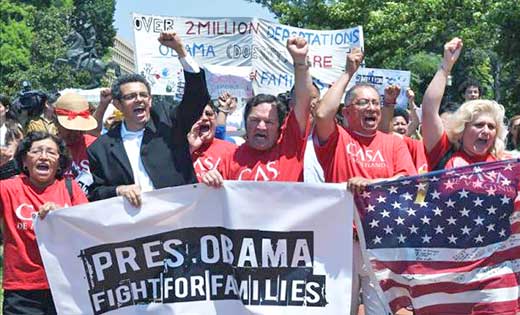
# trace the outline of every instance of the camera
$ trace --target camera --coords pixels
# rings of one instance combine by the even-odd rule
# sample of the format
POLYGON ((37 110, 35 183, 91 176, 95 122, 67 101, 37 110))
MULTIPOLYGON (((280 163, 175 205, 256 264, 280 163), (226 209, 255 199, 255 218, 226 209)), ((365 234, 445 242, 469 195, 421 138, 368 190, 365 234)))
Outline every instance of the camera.
POLYGON ((13 103, 13 109, 20 114, 24 111, 27 112, 28 116, 37 116, 41 114, 44 108, 47 99, 47 95, 43 92, 38 90, 32 90, 32 87, 29 81, 25 80, 22 83, 22 88, 17 97, 13 103))

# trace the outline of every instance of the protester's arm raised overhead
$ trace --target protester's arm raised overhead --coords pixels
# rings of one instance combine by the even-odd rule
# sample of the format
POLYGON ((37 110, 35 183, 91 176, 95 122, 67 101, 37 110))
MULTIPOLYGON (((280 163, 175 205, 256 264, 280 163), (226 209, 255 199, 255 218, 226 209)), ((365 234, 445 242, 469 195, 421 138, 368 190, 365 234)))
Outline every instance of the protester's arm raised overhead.
POLYGON ((294 91, 295 95, 295 104, 294 111, 301 133, 304 133, 309 120, 311 99, 311 91, 313 88, 312 81, 307 60, 308 60, 308 54, 309 46, 306 40, 301 37, 292 37, 287 40, 287 48, 293 59, 295 82, 295 87, 294 91))
POLYGON ((445 130, 440 116, 439 115, 439 110, 447 81, 451 71, 461 52, 463 44, 461 39, 456 37, 444 45, 444 56, 441 65, 430 83, 425 93, 423 98, 422 113, 423 117, 422 122, 422 130, 423 142, 427 152, 430 152, 435 146, 441 138, 445 130))
POLYGON ((315 119, 316 124, 315 129, 320 142, 326 142, 335 129, 335 117, 343 95, 352 77, 359 67, 364 57, 363 52, 358 48, 353 48, 350 54, 347 55, 345 72, 340 76, 326 93, 317 108, 315 119))

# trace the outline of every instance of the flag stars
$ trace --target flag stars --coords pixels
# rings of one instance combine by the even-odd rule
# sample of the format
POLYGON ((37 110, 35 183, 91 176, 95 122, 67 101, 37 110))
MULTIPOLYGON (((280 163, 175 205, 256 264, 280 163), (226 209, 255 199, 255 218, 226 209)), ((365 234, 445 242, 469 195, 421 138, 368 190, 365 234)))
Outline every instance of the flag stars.
POLYGON ((444 181, 444 185, 446 189, 453 189, 454 187, 454 182, 450 180, 449 180, 445 182, 444 181))
POLYGON ((473 187, 476 188, 482 188, 482 184, 483 184, 481 180, 475 180, 477 181, 473 182, 473 187))
POLYGON ((427 207, 428 206, 428 202, 424 201, 420 202, 419 203, 420 207, 423 208, 427 207))
POLYGON ((435 182, 440 181, 438 180, 440 179, 435 176, 434 176, 431 178, 430 179, 431 182, 435 182))
POLYGON ((369 224, 371 228, 373 228, 378 227, 379 221, 380 220, 377 220, 373 219, 369 224))
POLYGON ((510 200, 511 199, 505 196, 504 196, 500 199, 503 205, 506 204, 508 204, 510 200))
POLYGON ((456 244, 456 240, 459 239, 452 234, 448 237, 449 243, 454 244, 456 244))
POLYGON ((469 193, 465 189, 461 189, 463 190, 459 192, 458 193, 461 199, 462 198, 467 198, 469 193))
POLYGON ((408 192, 407 192, 402 195, 405 200, 411 200, 409 201, 413 200, 413 196, 408 192))
POLYGON ((495 196, 496 190, 495 188, 491 187, 490 188, 486 190, 487 195, 490 196, 495 196))
POLYGON ((390 186, 388 190, 390 194, 392 194, 397 193, 398 189, 397 191, 398 188, 395 186, 390 186))
POLYGON ((426 191, 427 183, 418 183, 418 184, 414 186, 420 191, 426 191))
POLYGON ((430 241, 432 237, 431 237, 426 234, 420 238, 422 238, 422 243, 430 243, 430 241))
POLYGON ((382 219, 383 218, 388 217, 389 219, 390 215, 390 212, 385 209, 381 212, 382 219))
POLYGON ((452 198, 448 199, 445 203, 447 207, 452 207, 453 209, 455 205, 455 201, 453 201, 450 199, 452 198))
POLYGON ((477 206, 482 206, 483 200, 478 197, 474 200, 473 201, 474 205, 477 206))
POLYGON ((373 243, 376 244, 381 244, 382 238, 378 236, 377 236, 373 239, 373 243))
POLYGON ((384 195, 379 195, 381 196, 378 196, 377 201, 378 203, 382 203, 386 202, 386 197, 382 196, 384 195))
POLYGON ((490 224, 487 226, 486 227, 488 231, 488 232, 495 231, 495 224, 490 224))
POLYGON ((482 243, 484 238, 484 237, 479 234, 476 238, 475 236, 475 243, 482 243))
POLYGON ((404 243, 406 240, 406 236, 405 236, 402 234, 401 233, 398 237, 398 242, 400 243, 404 243))
POLYGON ((474 218, 474 222, 477 224, 475 225, 483 225, 483 223, 484 219, 479 216, 475 219, 474 218))
POLYGON ((427 224, 426 225, 430 224, 431 219, 429 218, 425 215, 425 216, 420 219, 423 223, 423 224, 427 224))
POLYGON ((448 225, 456 225, 456 223, 457 219, 453 218, 451 215, 450 218, 447 219, 448 225))
POLYGON ((442 216, 442 214, 443 210, 438 207, 434 208, 436 209, 433 209, 434 216, 442 216))
POLYGON ((463 236, 464 234, 469 235, 471 230, 471 229, 466 226, 465 226, 461 229, 463 236))
POLYGON ((407 229, 411 230, 410 231, 410 234, 417 234, 418 228, 414 226, 416 225, 413 225, 407 229))
POLYGON ((469 217, 469 213, 470 211, 464 207, 463 209, 459 211, 460 215, 463 216, 469 217))
POLYGON ((407 211, 408 216, 416 216, 416 210, 415 210, 411 208, 410 207, 407 211))
POLYGON ((501 184, 504 186, 508 186, 512 183, 511 182, 510 180, 506 178, 507 179, 502 180, 501 184))
POLYGON ((480 166, 475 166, 473 169, 473 170, 475 173, 479 173, 483 171, 482 170, 480 166))
POLYGON ((509 163, 504 169, 505 170, 512 171, 513 169, 513 164, 509 163))
POLYGON ((393 228, 392 228, 388 225, 384 228, 385 234, 392 234, 393 230, 393 228))
POLYGON ((395 201, 392 205, 393 208, 396 209, 400 209, 401 205, 399 202, 395 201))
POLYGON ((493 206, 490 207, 485 210, 488 212, 488 215, 495 214, 496 214, 496 212, 497 208, 493 206))
POLYGON ((501 237, 506 237, 506 233, 505 229, 501 229, 501 232, 500 230, 499 234, 501 237))
POLYGON ((432 200, 436 199, 440 199, 440 193, 436 190, 431 193, 432 200))
POLYGON ((395 219, 393 220, 396 221, 397 225, 404 225, 404 218, 398 217, 395 219))
POLYGON ((371 205, 366 206, 368 207, 366 208, 367 212, 371 212, 375 211, 375 206, 370 204, 371 205))
POLYGON ((437 227, 435 229, 435 234, 443 234, 444 228, 439 225, 437 225, 437 227))

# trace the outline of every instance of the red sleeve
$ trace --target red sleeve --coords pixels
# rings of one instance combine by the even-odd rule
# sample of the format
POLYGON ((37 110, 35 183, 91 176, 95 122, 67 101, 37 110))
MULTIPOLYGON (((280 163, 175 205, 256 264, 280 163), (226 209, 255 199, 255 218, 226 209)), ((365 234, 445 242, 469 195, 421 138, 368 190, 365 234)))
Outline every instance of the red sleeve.
POLYGON ((339 137, 339 130, 340 126, 336 124, 334 132, 330 135, 325 144, 321 145, 314 140, 314 146, 317 158, 324 171, 325 174, 327 174, 330 167, 332 167, 335 156, 335 154, 339 137))
POLYGON ((426 152, 426 156, 428 165, 430 169, 429 168, 430 171, 437 166, 437 165, 448 151, 449 151, 452 145, 449 141, 447 134, 444 132, 441 137, 437 143, 430 152, 426 152))
POLYGON ((303 134, 300 132, 300 128, 295 114, 293 110, 291 110, 281 129, 281 133, 280 144, 284 148, 289 148, 292 152, 292 148, 296 148, 301 153, 300 156, 303 157, 304 151, 305 144, 310 131, 310 123, 308 119, 305 130, 303 134))
POLYGON ((86 203, 88 203, 88 200, 85 194, 75 180, 71 180, 73 196, 71 201, 72 203, 72 205, 78 205, 86 203))
POLYGON ((403 138, 408 148, 415 166, 418 173, 424 173, 428 171, 428 166, 423 144, 422 141, 410 138, 405 136, 403 138))
POLYGON ((395 142, 394 140, 394 169, 393 176, 401 174, 408 176, 418 174, 414 164, 409 150, 404 140, 394 135, 395 142))

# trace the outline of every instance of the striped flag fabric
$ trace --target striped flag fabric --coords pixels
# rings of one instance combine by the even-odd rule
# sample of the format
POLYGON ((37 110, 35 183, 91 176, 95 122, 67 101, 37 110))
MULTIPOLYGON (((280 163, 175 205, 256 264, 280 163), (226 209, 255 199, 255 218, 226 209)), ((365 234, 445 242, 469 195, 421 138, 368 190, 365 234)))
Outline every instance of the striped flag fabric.
POLYGON ((357 225, 363 227, 359 234, 365 260, 371 267, 373 280, 380 285, 380 293, 394 312, 404 307, 412 307, 416 315, 489 315, 494 314, 515 315, 520 314, 520 202, 518 196, 520 173, 520 159, 471 165, 449 170, 444 170, 370 186, 362 193, 355 196, 358 210, 357 225))

